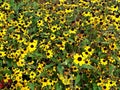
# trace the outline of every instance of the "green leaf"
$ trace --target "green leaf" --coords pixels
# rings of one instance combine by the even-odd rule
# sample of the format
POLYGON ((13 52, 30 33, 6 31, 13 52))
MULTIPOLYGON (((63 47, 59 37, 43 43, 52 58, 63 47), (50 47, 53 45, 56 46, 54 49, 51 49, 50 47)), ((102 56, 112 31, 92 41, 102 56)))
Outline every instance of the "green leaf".
POLYGON ((98 88, 97 84, 93 83, 93 90, 98 90, 98 88))
POLYGON ((63 67, 60 65, 59 66, 58 64, 57 69, 60 74, 63 74, 63 67))
POLYGON ((80 75, 78 73, 75 80, 75 85, 79 83, 80 79, 80 75))
POLYGON ((56 85, 56 90, 63 90, 61 85, 58 83, 56 85))
POLYGON ((89 69, 95 69, 92 65, 88 65, 84 64, 83 66, 82 64, 82 68, 89 69))
POLYGON ((14 4, 14 0, 10 0, 10 5, 13 6, 14 4))
POLYGON ((115 66, 111 64, 110 66, 109 64, 109 74, 112 75, 113 75, 113 74, 115 67, 115 66))
POLYGON ((28 83, 28 87, 29 86, 31 90, 34 90, 35 85, 33 84, 35 83, 28 83))
POLYGON ((44 69, 46 69, 50 68, 55 64, 51 63, 50 64, 45 66, 44 69))

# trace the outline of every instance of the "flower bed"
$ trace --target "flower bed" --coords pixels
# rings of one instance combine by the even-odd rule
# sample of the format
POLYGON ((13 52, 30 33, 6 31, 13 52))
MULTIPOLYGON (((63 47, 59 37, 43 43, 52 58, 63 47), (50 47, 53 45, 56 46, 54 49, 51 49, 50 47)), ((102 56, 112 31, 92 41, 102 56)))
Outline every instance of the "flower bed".
POLYGON ((42 1, 26 0, 5 0, 0 2, 0 89, 5 90, 120 90, 120 43, 120 0, 51 0, 42 1))

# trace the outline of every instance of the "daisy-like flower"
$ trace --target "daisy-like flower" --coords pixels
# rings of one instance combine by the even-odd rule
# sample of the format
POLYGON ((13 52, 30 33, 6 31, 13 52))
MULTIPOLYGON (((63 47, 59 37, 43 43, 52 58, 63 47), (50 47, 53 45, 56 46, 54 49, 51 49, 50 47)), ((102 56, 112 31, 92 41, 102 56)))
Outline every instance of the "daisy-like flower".
POLYGON ((42 88, 48 85, 48 79, 46 78, 42 78, 41 82, 42 84, 42 88))
POLYGON ((6 53, 4 51, 0 51, 0 57, 2 57, 6 56, 6 53))
POLYGON ((101 47, 101 49, 103 53, 107 53, 108 51, 107 47, 101 47))
POLYGON ((103 84, 102 86, 102 90, 110 90, 110 86, 106 84, 103 84))
POLYGON ((37 67, 37 71, 40 73, 44 70, 43 69, 44 64, 39 63, 37 67))
POLYGON ((82 52, 82 55, 84 58, 88 58, 89 57, 89 53, 87 52, 82 52))
POLYGON ((0 21, 4 19, 4 15, 5 16, 3 12, 0 12, 0 21))
POLYGON ((44 26, 44 24, 43 20, 39 20, 38 22, 37 20, 37 26, 39 27, 44 26))
POLYGON ((50 37, 51 40, 53 40, 57 37, 53 34, 51 34, 50 37))
POLYGON ((93 49, 89 46, 85 46, 86 53, 87 51, 89 55, 92 55, 94 53, 94 49, 93 49))
POLYGON ((17 66, 23 67, 25 64, 25 60, 23 59, 19 59, 18 63, 17 61, 17 66))
POLYGON ((107 65, 108 63, 108 61, 104 59, 100 59, 100 63, 103 65, 107 65))
POLYGON ((77 30, 73 28, 69 30, 69 33, 72 34, 76 34, 77 30))
POLYGON ((85 62, 86 65, 91 65, 91 63, 89 59, 86 59, 85 62))
POLYGON ((46 57, 48 58, 52 58, 53 56, 53 51, 51 50, 47 50, 46 53, 46 57))
POLYGON ((30 73, 30 78, 33 79, 36 77, 36 73, 32 71, 30 73))
POLYGON ((31 52, 35 51, 36 49, 37 43, 38 41, 37 40, 33 40, 33 42, 29 42, 29 44, 27 48, 28 51, 31 52))
POLYGON ((4 2, 2 6, 2 8, 4 8, 6 10, 10 10, 10 4, 6 2, 4 2))
POLYGON ((116 86, 116 81, 113 81, 109 79, 107 83, 107 86, 113 87, 111 86, 116 86))
POLYGON ((109 48, 112 50, 116 50, 117 48, 116 44, 114 43, 113 43, 109 45, 109 48))
POLYGON ((51 27, 51 31, 54 33, 57 29, 57 25, 55 25, 51 27))
POLYGON ((76 54, 74 56, 74 60, 73 61, 74 63, 80 65, 78 66, 83 66, 81 65, 85 64, 84 59, 85 59, 82 55, 76 54))

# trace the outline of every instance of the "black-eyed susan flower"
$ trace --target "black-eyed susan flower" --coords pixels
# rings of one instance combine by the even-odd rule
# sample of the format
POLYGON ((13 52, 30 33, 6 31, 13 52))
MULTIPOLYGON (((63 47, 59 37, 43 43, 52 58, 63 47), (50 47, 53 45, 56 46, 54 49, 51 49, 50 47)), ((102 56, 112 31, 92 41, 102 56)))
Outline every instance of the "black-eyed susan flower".
POLYGON ((35 51, 36 49, 37 43, 38 41, 37 40, 33 40, 33 42, 29 42, 29 44, 27 48, 28 51, 31 52, 35 51))
POLYGON ((6 10, 10 10, 10 4, 6 2, 4 2, 2 6, 2 8, 4 8, 6 10))
POLYGON ((50 37, 51 40, 53 40, 57 37, 53 34, 51 34, 50 37))
POLYGON ((107 65, 108 64, 108 60, 104 59, 100 59, 100 63, 103 65, 107 65))
POLYGON ((108 57, 109 62, 113 63, 114 61, 115 63, 115 59, 113 57, 109 56, 108 57))
POLYGON ((110 50, 116 50, 117 48, 117 47, 116 43, 113 43, 109 45, 110 50))
POLYGON ((74 28, 73 28, 69 30, 69 33, 72 34, 76 34, 76 31, 78 31, 74 28))
POLYGON ((44 68, 44 64, 39 63, 37 67, 37 72, 41 73, 42 72, 44 68))
POLYGON ((85 64, 84 58, 85 59, 82 55, 76 54, 74 56, 74 60, 73 61, 74 63, 80 65, 78 66, 83 66, 81 65, 85 64))
POLYGON ((86 59, 85 62, 86 65, 91 65, 91 61, 88 59, 86 59))
POLYGON ((116 81, 110 80, 110 78, 107 82, 107 86, 113 87, 114 86, 115 88, 116 84, 116 81))
POLYGON ((6 53, 4 51, 0 51, 0 57, 2 57, 6 56, 6 53))
POLYGON ((76 72, 78 71, 78 68, 76 66, 72 66, 71 69, 71 71, 76 72))
POLYGON ((50 30, 54 33, 56 30, 57 32, 57 25, 53 25, 55 26, 52 26, 50 30))
POLYGON ((110 86, 106 85, 108 84, 103 84, 102 86, 102 90, 110 90, 110 86))
POLYGON ((33 71, 31 71, 30 74, 30 78, 33 79, 36 77, 36 73, 33 71))
POLYGON ((51 50, 47 50, 46 53, 46 57, 48 58, 52 58, 53 56, 53 51, 51 50))
POLYGON ((41 81, 42 85, 42 88, 46 86, 48 86, 48 79, 47 78, 43 78, 41 81))
POLYGON ((103 53, 107 53, 108 52, 108 48, 106 47, 101 47, 101 49, 103 53))
POLYGON ((43 20, 38 20, 37 23, 38 28, 39 27, 44 26, 44 24, 43 20))
POLYGON ((93 49, 89 46, 85 46, 86 53, 87 51, 89 55, 92 55, 94 53, 94 49, 93 49))
POLYGON ((82 52, 82 56, 85 58, 88 58, 89 57, 89 53, 86 51, 87 52, 82 52))
POLYGON ((25 60, 21 58, 22 59, 19 59, 18 63, 17 61, 17 66, 23 67, 25 64, 25 60))
POLYGON ((6 74, 5 74, 4 78, 4 82, 7 83, 8 81, 9 79, 10 81, 10 75, 6 74))

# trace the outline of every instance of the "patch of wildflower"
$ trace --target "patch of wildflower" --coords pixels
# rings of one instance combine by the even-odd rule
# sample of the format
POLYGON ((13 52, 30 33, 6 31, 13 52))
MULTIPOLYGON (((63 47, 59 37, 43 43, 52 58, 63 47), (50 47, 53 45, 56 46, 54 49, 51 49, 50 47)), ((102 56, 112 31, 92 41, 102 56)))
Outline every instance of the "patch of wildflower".
POLYGON ((120 0, 108 0, 110 1, 102 0, 35 0, 2 0, 0 3, 0 90, 62 90, 88 90, 86 89, 95 90, 116 90, 120 88, 120 45, 120 35, 120 0))

